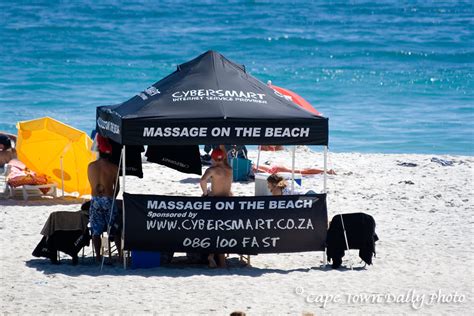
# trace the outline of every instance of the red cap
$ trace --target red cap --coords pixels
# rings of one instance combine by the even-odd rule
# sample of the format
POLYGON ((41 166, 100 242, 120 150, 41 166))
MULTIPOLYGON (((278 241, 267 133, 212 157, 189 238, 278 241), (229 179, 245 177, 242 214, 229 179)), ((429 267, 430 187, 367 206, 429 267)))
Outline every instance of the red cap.
POLYGON ((104 137, 99 134, 97 134, 97 143, 99 152, 107 154, 111 154, 112 152, 112 147, 110 143, 108 138, 104 137))
POLYGON ((221 149, 217 148, 213 150, 211 154, 211 158, 215 161, 219 161, 224 159, 224 153, 221 149))

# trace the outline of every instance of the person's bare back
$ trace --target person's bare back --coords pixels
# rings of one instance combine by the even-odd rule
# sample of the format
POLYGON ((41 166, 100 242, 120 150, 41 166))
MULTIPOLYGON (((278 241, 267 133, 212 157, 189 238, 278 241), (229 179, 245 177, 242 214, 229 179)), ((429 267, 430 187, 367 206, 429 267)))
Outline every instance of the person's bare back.
POLYGON ((217 164, 209 168, 208 168, 203 176, 203 180, 205 181, 205 185, 207 186, 207 181, 210 177, 211 183, 211 191, 206 194, 203 188, 204 195, 215 196, 232 196, 231 190, 232 180, 232 169, 228 166, 224 164, 217 164))
MULTIPOLYGON (((212 161, 212 166, 208 168, 204 174, 201 178, 200 183, 201 188, 203 192, 203 196, 232 196, 231 189, 233 179, 233 175, 232 168, 228 164, 226 155, 224 150, 219 148, 220 149, 214 149, 211 155, 212 161), (207 187, 207 183, 210 178, 211 184, 211 189, 209 192, 207 187)), ((219 147, 224 148, 224 146, 222 145, 219 147)))
MULTIPOLYGON (((203 196, 218 196, 223 197, 232 196, 231 189, 233 178, 232 168, 227 163, 226 153, 220 149, 214 149, 211 155, 213 165, 206 170, 200 181, 200 185, 203 192, 203 196), (211 190, 208 192, 207 184, 210 179, 211 183, 211 190)), ((222 268, 226 268, 225 255, 223 254, 216 254, 212 253, 208 255, 209 267, 214 268, 218 267, 222 268), (217 263, 214 256, 217 256, 218 263, 217 263)))
POLYGON ((88 171, 89 183, 90 181, 92 192, 92 196, 99 196, 112 197, 114 196, 115 182, 118 170, 118 167, 114 164, 105 159, 102 158, 89 164, 88 171))

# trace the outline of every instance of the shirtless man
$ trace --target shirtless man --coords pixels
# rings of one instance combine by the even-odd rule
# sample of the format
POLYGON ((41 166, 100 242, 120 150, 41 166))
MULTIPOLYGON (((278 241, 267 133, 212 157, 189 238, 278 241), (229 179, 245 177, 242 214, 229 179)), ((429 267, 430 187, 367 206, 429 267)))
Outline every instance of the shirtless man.
MULTIPOLYGON (((224 150, 220 149, 225 146, 221 144, 220 148, 213 150, 211 156, 212 162, 212 166, 207 169, 200 181, 200 185, 203 192, 203 196, 218 196, 223 197, 232 196, 231 188, 233 177, 232 169, 228 164, 226 155, 224 150), (209 178, 211 181, 211 189, 209 192, 207 185, 209 178)), ((217 266, 214 258, 214 254, 209 254, 208 259, 209 263, 209 267, 213 268, 217 267, 224 268, 226 267, 225 258, 224 254, 217 254, 219 263, 217 266)))
MULTIPOLYGON (((117 181, 117 188, 115 188, 116 178, 118 171, 118 166, 109 161, 112 148, 107 138, 97 135, 97 140, 99 152, 99 159, 89 164, 88 169, 88 176, 92 191, 91 203, 89 213, 89 218, 92 234, 92 238, 96 254, 96 260, 100 263, 102 259, 100 254, 101 244, 101 234, 108 229, 109 220, 111 226, 115 224, 118 213, 116 203, 114 203, 114 208, 112 211, 112 203, 114 196, 114 191, 118 195, 119 186, 117 181)), ((114 239, 119 253, 121 253, 120 240, 117 235, 114 239)), ((118 232, 111 229, 110 235, 118 234, 118 232)))

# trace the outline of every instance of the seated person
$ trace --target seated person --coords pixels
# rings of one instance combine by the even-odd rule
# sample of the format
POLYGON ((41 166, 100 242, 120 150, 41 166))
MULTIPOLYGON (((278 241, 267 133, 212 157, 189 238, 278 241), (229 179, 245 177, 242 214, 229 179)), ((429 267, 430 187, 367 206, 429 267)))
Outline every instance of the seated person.
POLYGON ((202 196, 232 196, 231 188, 233 175, 232 172, 232 168, 228 165, 227 160, 226 153, 220 148, 218 148, 213 150, 211 155, 212 159, 212 166, 207 169, 202 177, 201 176, 200 184, 203 194, 202 196), (211 183, 211 190, 208 190, 207 184, 210 179, 211 183))
POLYGON ((274 196, 287 195, 291 194, 288 189, 286 180, 282 177, 275 173, 272 173, 267 179, 267 185, 268 189, 271 193, 274 196))
POLYGON ((0 131, 0 167, 2 167, 11 160, 17 158, 17 154, 15 148, 12 147, 12 140, 14 141, 16 140, 16 136, 6 133, 1 133, 0 131))
POLYGON ((316 194, 316 192, 312 190, 305 190, 299 185, 295 182, 292 194, 291 186, 289 187, 286 180, 282 177, 275 173, 267 177, 267 187, 273 196, 289 195, 312 194, 316 194))
MULTIPOLYGON (((203 192, 202 196, 214 196, 225 197, 232 196, 231 188, 232 182, 232 168, 227 163, 227 159, 225 151, 221 149, 225 148, 222 144, 220 147, 213 150, 211 154, 212 162, 212 166, 207 169, 200 181, 200 186, 203 192), (211 183, 211 190, 208 190, 207 184, 210 179, 211 183)), ((208 255, 209 267, 214 268, 218 267, 221 268, 226 268, 225 258, 224 254, 217 254, 218 265, 215 260, 215 254, 212 253, 208 255)))

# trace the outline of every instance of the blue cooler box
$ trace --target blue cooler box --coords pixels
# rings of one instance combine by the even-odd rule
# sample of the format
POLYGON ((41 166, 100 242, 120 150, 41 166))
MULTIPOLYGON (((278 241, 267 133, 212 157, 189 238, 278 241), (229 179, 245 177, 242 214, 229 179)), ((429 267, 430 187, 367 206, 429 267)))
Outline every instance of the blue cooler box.
POLYGON ((160 252, 142 251, 132 250, 131 253, 131 267, 132 269, 143 268, 150 268, 159 267, 160 265, 160 252))

